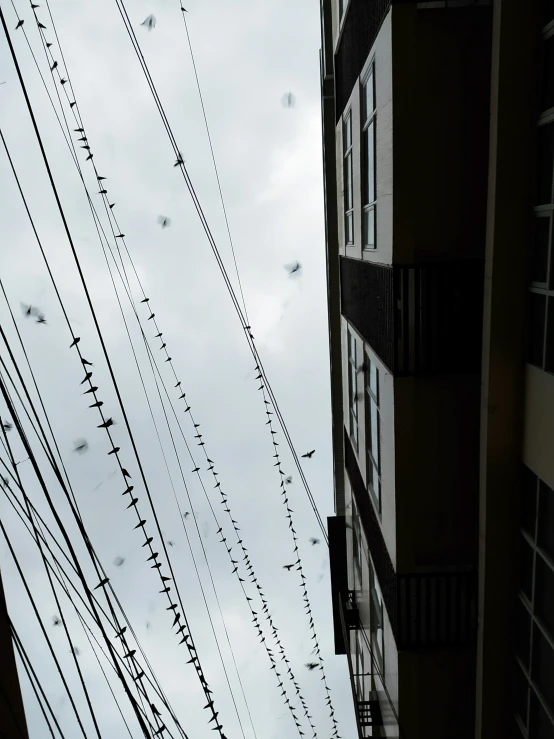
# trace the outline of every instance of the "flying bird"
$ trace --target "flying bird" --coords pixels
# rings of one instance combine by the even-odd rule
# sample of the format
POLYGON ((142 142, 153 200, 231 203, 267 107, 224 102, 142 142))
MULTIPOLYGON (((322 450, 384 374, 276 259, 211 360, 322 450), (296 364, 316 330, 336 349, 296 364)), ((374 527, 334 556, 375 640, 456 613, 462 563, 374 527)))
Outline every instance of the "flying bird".
POLYGON ((58 616, 54 616, 52 620, 54 626, 57 626, 61 624, 61 621, 59 617, 58 616))
POLYGON ((42 313, 38 313, 36 321, 37 324, 45 324, 46 326, 47 322, 45 317, 42 313))
POLYGON ((316 538, 312 537, 309 540, 312 545, 312 546, 316 545, 320 543, 320 540, 316 538))
POLYGON ((317 663, 309 662, 310 663, 306 663, 305 666, 306 667, 311 671, 318 667, 318 665, 317 663))
POLYGON ((73 451, 78 453, 81 454, 85 453, 88 449, 89 447, 88 442, 84 439, 80 439, 74 442, 74 447, 73 451))
POLYGON ((287 264, 284 267, 287 271, 290 277, 294 274, 299 274, 302 268, 302 266, 300 262, 296 261, 295 262, 287 264))
POLYGON ((150 31, 155 27, 156 23, 156 19, 154 15, 150 14, 140 25, 144 26, 150 31))
POLYGON ((306 458, 311 459, 311 458, 315 452, 315 449, 311 451, 302 455, 301 454, 302 458, 306 458))
POLYGON ((285 483, 287 484, 291 484, 293 479, 292 476, 288 476, 286 477, 285 478, 285 483))
POLYGON ((184 513, 184 518, 186 519, 190 514, 191 513, 187 511, 187 512, 184 513))
POLYGON ((161 225, 162 229, 164 229, 169 226, 171 225, 171 219, 166 216, 162 215, 158 216, 157 222, 161 225))
POLYGON ((124 563, 126 558, 119 556, 115 558, 113 564, 117 567, 121 567, 124 563))
POLYGON ((21 306, 25 317, 36 316, 40 313, 39 312, 38 309, 31 305, 27 305, 22 303, 21 306))
POLYGON ((2 423, 2 427, 6 432, 10 431, 13 427, 13 423, 12 425, 11 423, 6 421, 2 423))
POLYGON ((295 105, 296 100, 294 95, 290 92, 288 92, 283 95, 281 99, 281 104, 282 102, 283 107, 289 108, 293 108, 295 105))
POLYGON ((284 565, 283 568, 283 569, 287 569, 290 572, 293 566, 294 566, 294 562, 293 564, 284 565))

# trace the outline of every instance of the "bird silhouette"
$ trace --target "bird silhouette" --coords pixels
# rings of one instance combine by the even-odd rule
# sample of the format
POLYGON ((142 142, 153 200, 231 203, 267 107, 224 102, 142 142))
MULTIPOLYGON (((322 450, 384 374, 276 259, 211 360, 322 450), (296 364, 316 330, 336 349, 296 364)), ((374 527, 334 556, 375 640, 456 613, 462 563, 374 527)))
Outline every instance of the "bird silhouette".
POLYGON ((290 572, 292 568, 294 565, 294 563, 286 565, 285 566, 284 564, 283 569, 287 569, 290 572))
POLYGON ((80 385, 85 384, 92 376, 92 372, 87 372, 84 379, 81 381, 80 385))
POLYGON ((12 423, 6 421, 2 423, 2 427, 6 432, 11 430, 13 428, 13 424, 10 424, 12 423))
POLYGON ((15 28, 15 30, 19 30, 18 29, 23 26, 24 22, 24 20, 22 19, 20 20, 19 20, 15 28))
POLYGON ((37 316, 39 313, 38 309, 31 305, 27 305, 22 303, 21 306, 25 317, 37 316))
POLYGON ((119 556, 114 559, 114 565, 119 568, 120 567, 124 564, 126 558, 119 556))
POLYGON ((156 23, 156 19, 154 15, 150 14, 140 25, 144 26, 150 31, 155 27, 156 23))
POLYGON ((82 394, 87 394, 95 392, 98 390, 98 386, 93 386, 86 391, 82 394))
POLYGON ((288 273, 290 277, 294 274, 299 274, 302 268, 301 262, 295 261, 284 266, 288 273))
POLYGON ((306 458, 311 459, 311 458, 315 452, 315 449, 311 451, 302 455, 301 454, 302 458, 306 458))
POLYGON ((286 477, 285 478, 285 483, 287 484, 291 484, 293 479, 292 476, 288 476, 286 477))
POLYGON ((39 324, 47 324, 46 318, 45 317, 42 313, 38 313, 36 320, 36 323, 39 324))
POLYGON ((129 472, 124 468, 121 469, 122 474, 126 477, 131 478, 131 476, 129 472))
POLYGON ((281 104, 282 102, 283 107, 291 108, 295 106, 295 101, 296 103, 295 96, 290 92, 288 92, 283 95, 281 99, 281 104))
POLYGON ((178 156, 174 165, 174 167, 176 167, 184 164, 184 160, 181 153, 179 152, 178 151, 178 156))
POLYGON ((71 344, 69 348, 71 348, 80 342, 80 337, 74 337, 73 341, 71 344))
POLYGON ((171 225, 171 219, 166 216, 162 215, 158 216, 157 222, 161 225, 162 229, 164 229, 169 226, 171 225))
POLYGON ((54 626, 57 626, 61 624, 61 620, 58 616, 54 616, 52 620, 54 626))
POLYGON ((92 363, 87 360, 83 358, 81 358, 81 361, 83 365, 93 366, 93 363, 92 363))
POLYGON ((309 540, 312 545, 312 546, 316 545, 320 543, 320 540, 316 538, 313 537, 309 539, 309 540))
POLYGON ((184 513, 184 518, 186 519, 190 514, 191 513, 187 511, 187 512, 184 513))
POLYGON ((98 425, 98 428, 107 428, 114 425, 115 423, 113 419, 114 418, 109 417, 106 421, 105 420, 102 424, 98 425))
POLYGON ((310 663, 306 663, 305 666, 306 667, 311 671, 318 667, 318 664, 313 662, 308 662, 310 663))
POLYGON ((74 442, 74 447, 73 451, 78 453, 81 454, 85 453, 88 449, 89 447, 88 442, 84 439, 80 439, 74 442))

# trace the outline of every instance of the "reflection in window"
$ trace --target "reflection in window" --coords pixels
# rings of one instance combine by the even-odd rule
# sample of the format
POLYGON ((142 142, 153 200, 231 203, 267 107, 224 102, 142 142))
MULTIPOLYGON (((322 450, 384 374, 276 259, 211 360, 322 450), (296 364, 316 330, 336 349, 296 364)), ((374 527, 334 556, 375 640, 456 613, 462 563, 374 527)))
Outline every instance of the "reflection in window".
POLYGON ((359 448, 358 435, 358 404, 357 381, 357 352, 356 339, 352 333, 348 330, 348 381, 349 403, 349 411, 350 437, 357 453, 359 448))
POLYGON ((348 246, 354 244, 354 232, 353 213, 354 209, 353 202, 353 172, 352 149, 352 121, 350 112, 343 123, 343 169, 344 191, 343 195, 344 203, 345 242, 348 246))
POLYGON ((365 367, 366 401, 366 451, 367 485, 372 495, 377 512, 381 512, 380 454, 380 422, 379 399, 379 376, 377 367, 366 352, 364 361, 365 367))
POLYGON ((363 249, 376 249, 375 215, 376 199, 375 170, 375 138, 376 134, 374 66, 372 65, 362 85, 362 198, 363 202, 362 225, 363 249))

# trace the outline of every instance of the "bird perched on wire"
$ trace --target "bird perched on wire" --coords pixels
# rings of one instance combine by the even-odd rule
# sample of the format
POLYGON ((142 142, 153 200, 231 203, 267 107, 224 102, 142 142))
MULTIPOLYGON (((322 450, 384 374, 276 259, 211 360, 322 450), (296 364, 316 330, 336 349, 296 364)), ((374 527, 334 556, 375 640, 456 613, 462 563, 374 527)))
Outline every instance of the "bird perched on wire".
POLYGON ((311 671, 318 667, 318 663, 310 662, 308 663, 306 663, 305 666, 306 667, 311 671))
POLYGON ((161 215, 159 216, 158 217, 157 222, 161 225, 162 229, 166 229, 165 228, 170 226, 171 222, 170 218, 166 216, 161 215))
POLYGON ((88 442, 84 439, 80 439, 74 442, 74 447, 73 451, 78 453, 81 454, 85 453, 88 449, 89 447, 88 442))
POLYGON ((302 267, 301 263, 297 261, 295 261, 295 262, 287 264, 283 267, 288 271, 289 277, 295 274, 299 275, 301 271, 302 267))
POLYGON ((156 23, 156 19, 154 15, 150 14, 140 25, 144 26, 150 31, 155 27, 156 23))
POLYGON ((302 458, 306 458, 311 459, 311 458, 315 452, 315 449, 311 451, 302 455, 301 454, 302 458))

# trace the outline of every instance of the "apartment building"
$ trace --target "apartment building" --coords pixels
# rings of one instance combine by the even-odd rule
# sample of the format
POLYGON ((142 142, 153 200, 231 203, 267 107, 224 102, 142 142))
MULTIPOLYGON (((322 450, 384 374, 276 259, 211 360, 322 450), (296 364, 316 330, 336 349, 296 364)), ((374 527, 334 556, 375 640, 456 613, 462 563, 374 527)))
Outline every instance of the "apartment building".
POLYGON ((348 658, 360 737, 381 736, 416 738, 554 737, 554 453, 554 339, 550 250, 553 206, 554 95, 554 2, 503 0, 322 0, 321 88, 336 516, 329 520, 335 649, 348 658))

